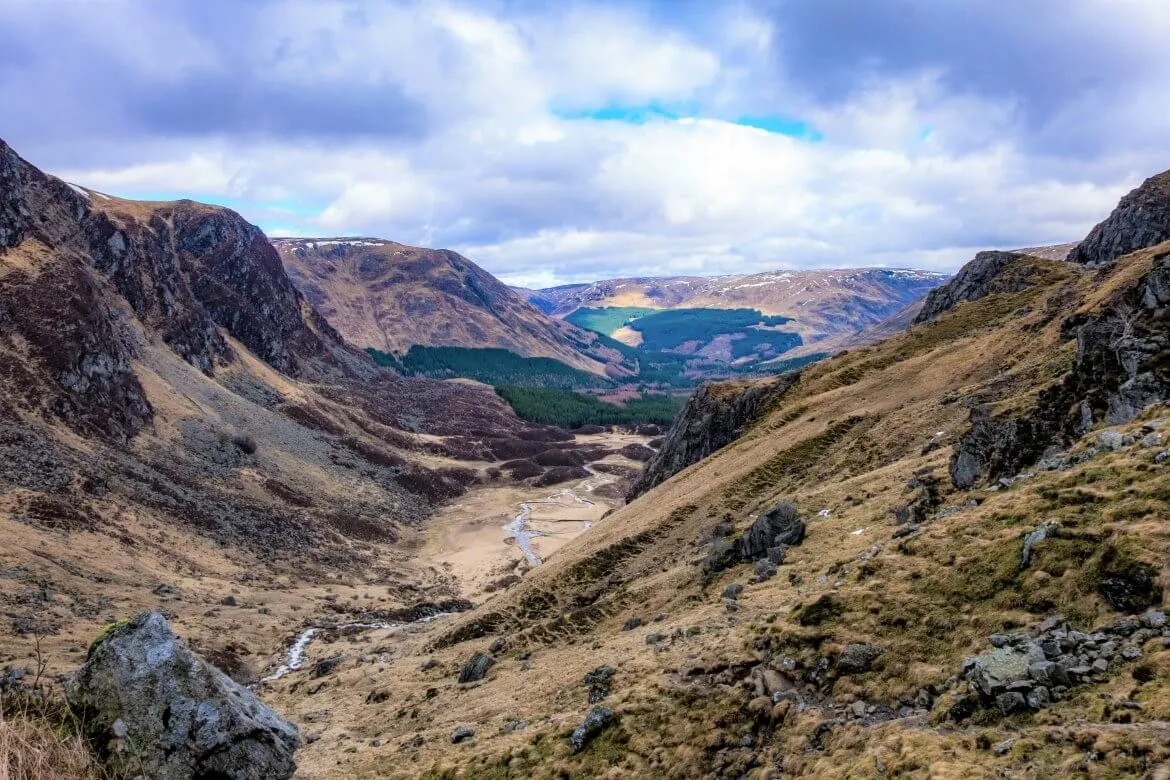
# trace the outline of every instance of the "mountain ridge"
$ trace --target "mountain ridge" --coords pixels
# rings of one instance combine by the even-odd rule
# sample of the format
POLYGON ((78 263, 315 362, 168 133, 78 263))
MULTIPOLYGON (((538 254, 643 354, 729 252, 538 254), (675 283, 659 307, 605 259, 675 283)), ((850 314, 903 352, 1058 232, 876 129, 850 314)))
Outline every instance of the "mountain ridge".
POLYGON ((597 343, 592 335, 547 317, 473 262, 451 250, 419 248, 377 238, 275 238, 271 239, 292 280, 311 303, 351 342, 359 346, 402 356, 411 346, 504 348, 526 357, 550 357, 591 373, 605 375, 608 364, 621 365, 622 356, 597 343))

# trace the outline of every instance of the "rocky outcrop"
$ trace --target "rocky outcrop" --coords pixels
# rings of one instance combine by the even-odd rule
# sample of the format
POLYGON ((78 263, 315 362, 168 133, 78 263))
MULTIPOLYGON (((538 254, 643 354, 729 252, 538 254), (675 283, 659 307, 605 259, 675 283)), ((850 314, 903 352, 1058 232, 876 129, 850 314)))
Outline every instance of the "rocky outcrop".
POLYGON ((1068 260, 1082 264, 1098 264, 1109 263, 1126 254, 1170 240, 1170 170, 1150 178, 1125 196, 1106 220, 1095 226, 1081 244, 1070 253, 1068 260))
POLYGON ((979 253, 969 262, 947 283, 931 291, 914 320, 915 324, 929 322, 963 302, 978 300, 994 293, 1009 293, 1018 292, 1030 286, 1029 274, 1004 274, 1006 270, 1029 255, 1015 252, 987 251, 979 253))
POLYGON ((140 203, 113 198, 66 184, 28 164, 0 140, 0 325, 0 381, 32 410, 52 412, 82 432, 129 439, 151 420, 151 412, 131 365, 142 337, 158 338, 186 361, 211 375, 219 365, 236 359, 228 337, 234 338, 274 368, 290 376, 311 378, 342 377, 368 379, 379 373, 367 356, 345 345, 297 292, 263 233, 231 210, 192 202, 140 203))
POLYGON ((0 250, 18 245, 23 239, 33 218, 23 195, 23 162, 4 141, 0 139, 0 250))
POLYGON ((967 717, 979 706, 997 708, 1004 716, 1019 711, 1041 709, 1065 698, 1074 686, 1106 678, 1120 666, 1143 657, 1142 646, 1152 638, 1166 636, 1166 615, 1158 610, 1149 610, 1139 617, 1125 618, 1087 633, 1076 630, 1060 616, 1051 616, 1030 631, 991 635, 993 650, 965 659, 961 676, 967 683, 969 692, 957 696, 950 715, 956 719, 967 717))
POLYGON ((95 642, 84 665, 67 684, 67 697, 113 776, 141 776, 164 780, 195 778, 223 778, 233 780, 280 780, 291 777, 296 768, 292 755, 301 742, 296 728, 264 705, 252 693, 194 654, 176 638, 164 616, 152 611, 112 628, 95 642))
POLYGON ((1170 247, 1163 253, 1154 255, 1149 273, 1114 293, 1094 314, 1073 316, 1064 322, 1064 331, 1077 342, 1073 367, 1060 382, 1041 393, 1035 406, 1022 414, 994 416, 986 406, 972 409, 970 430, 959 440, 950 463, 950 475, 956 487, 969 488, 986 478, 994 479, 1014 475, 1040 461, 1050 450, 1066 448, 1100 422, 1112 425, 1127 423, 1152 404, 1170 401, 1170 273, 1170 247))
POLYGON ((732 383, 707 384, 695 391, 668 431, 659 451, 652 456, 626 498, 631 501, 687 467, 699 461, 739 438, 747 427, 754 423, 765 410, 799 380, 799 373, 789 373, 770 381, 752 384, 732 383))

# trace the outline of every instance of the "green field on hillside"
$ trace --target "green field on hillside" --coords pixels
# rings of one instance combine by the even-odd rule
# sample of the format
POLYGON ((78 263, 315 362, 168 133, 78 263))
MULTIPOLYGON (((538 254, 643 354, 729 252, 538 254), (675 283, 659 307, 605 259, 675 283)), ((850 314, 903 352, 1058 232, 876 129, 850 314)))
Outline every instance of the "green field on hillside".
POLYGON ((643 307, 601 307, 599 308, 580 308, 565 317, 565 321, 582 328, 594 331, 608 336, 631 321, 654 313, 661 310, 643 307))

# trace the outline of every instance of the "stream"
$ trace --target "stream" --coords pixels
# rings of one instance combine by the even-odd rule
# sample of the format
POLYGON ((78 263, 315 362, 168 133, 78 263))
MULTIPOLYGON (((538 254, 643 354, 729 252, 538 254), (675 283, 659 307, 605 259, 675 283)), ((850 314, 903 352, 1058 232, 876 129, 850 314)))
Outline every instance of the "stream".
POLYGON ((340 631, 348 629, 375 630, 400 630, 412 626, 426 623, 456 614, 455 612, 440 612, 411 621, 394 623, 380 622, 367 623, 361 622, 346 623, 333 626, 316 626, 310 627, 301 632, 287 650, 285 660, 272 674, 261 679, 261 683, 274 681, 302 668, 307 661, 307 650, 313 638, 323 630, 336 630, 340 631))
MULTIPOLYGON (((544 499, 520 502, 518 513, 504 528, 514 539, 530 565, 534 567, 541 565, 543 561, 532 548, 531 540, 542 534, 528 526, 533 504, 552 504, 566 506, 566 500, 571 504, 592 506, 596 503, 577 494, 577 489, 590 494, 598 486, 613 481, 613 477, 594 471, 591 467, 585 466, 591 476, 571 488, 564 488, 544 499)), ((307 627, 298 634, 286 652, 284 661, 269 675, 261 679, 261 683, 272 682, 300 669, 308 662, 308 648, 315 637, 323 631, 330 630, 342 631, 347 629, 400 631, 410 627, 457 614, 456 612, 439 612, 413 620, 396 622, 355 622, 336 625, 321 625, 307 627)), ((585 520, 584 527, 588 530, 593 524, 585 520)))
MULTIPOLYGON (((579 483, 575 488, 565 488, 542 500, 536 500, 519 503, 519 511, 512 520, 503 528, 513 537, 529 564, 533 567, 541 565, 543 561, 531 546, 531 540, 542 534, 531 528, 527 525, 532 511, 532 504, 555 504, 564 506, 560 499, 568 498, 571 502, 583 505, 595 505, 593 501, 580 497, 575 491, 580 488, 586 492, 591 492, 600 484, 604 484, 613 480, 593 470, 589 465, 585 467, 592 476, 579 483), (600 483, 595 482, 596 479, 603 479, 600 483)), ((591 522, 586 521, 584 525, 586 530, 593 526, 591 522)))

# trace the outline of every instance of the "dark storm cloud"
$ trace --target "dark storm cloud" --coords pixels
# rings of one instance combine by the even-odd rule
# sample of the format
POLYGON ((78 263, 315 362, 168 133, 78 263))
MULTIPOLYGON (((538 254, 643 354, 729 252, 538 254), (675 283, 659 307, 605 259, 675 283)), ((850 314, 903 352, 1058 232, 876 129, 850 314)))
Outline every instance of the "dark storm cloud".
POLYGON ((199 74, 176 85, 153 85, 128 97, 125 108, 135 127, 146 132, 183 136, 256 134, 288 139, 377 137, 386 138, 417 138, 425 134, 427 125, 424 107, 391 84, 365 90, 308 89, 299 85, 265 83, 237 74, 199 74))
MULTIPOLYGON (((45 6, 19 1, 0 7, 0 103, 6 112, 19 112, 20 121, 5 129, 11 143, 52 154, 38 159, 49 166, 74 164, 65 146, 89 155, 115 139, 123 145, 199 136, 248 136, 281 139, 357 140, 371 138, 393 141, 421 138, 428 130, 427 110, 391 80, 282 80, 271 75, 283 57, 280 45, 264 60, 255 37, 263 34, 255 14, 263 3, 212 2, 151 4, 148 11, 133 3, 69 3, 50 15, 45 6)), ((339 41, 323 38, 314 42, 313 56, 327 63, 339 41)), ((349 22, 361 25, 360 14, 351 14, 349 22)))
POLYGON ((1013 105, 1019 113, 1026 133, 1043 138, 1048 150, 1087 154, 1116 141, 1116 136, 1103 137, 1096 127, 1097 116, 1083 115, 1079 118, 1094 128, 1088 132, 1065 123, 1053 134, 1051 123, 1065 120, 1067 111, 1087 102, 1104 108, 1123 98, 1134 83, 1165 73, 1165 49, 1141 40, 1143 19, 1122 3, 1099 0, 1004 0, 773 0, 763 5, 776 25, 777 50, 784 73, 819 102, 838 104, 878 81, 937 72, 945 91, 1013 105))

